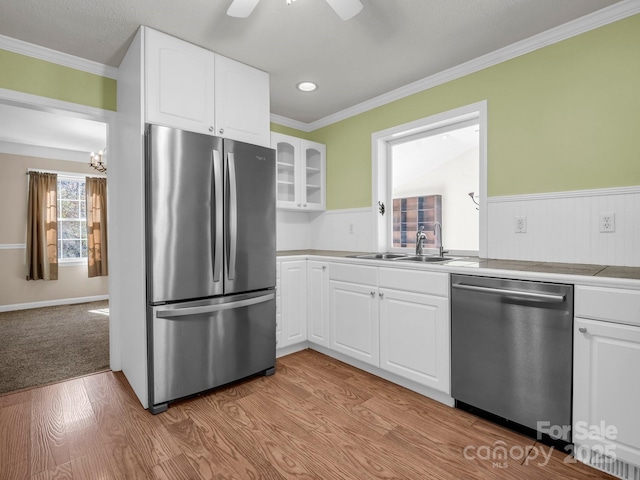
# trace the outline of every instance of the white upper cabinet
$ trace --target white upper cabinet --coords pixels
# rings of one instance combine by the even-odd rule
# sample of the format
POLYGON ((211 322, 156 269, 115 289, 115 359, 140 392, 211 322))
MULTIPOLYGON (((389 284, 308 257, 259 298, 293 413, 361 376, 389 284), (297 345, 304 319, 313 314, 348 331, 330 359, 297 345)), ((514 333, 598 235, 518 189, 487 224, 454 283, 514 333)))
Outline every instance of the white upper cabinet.
POLYGON ((216 134, 223 137, 248 143, 270 147, 270 112, 269 89, 269 77, 267 73, 220 55, 216 55, 215 66, 215 90, 216 106, 215 110, 216 134))
POLYGON ((145 121, 189 131, 222 137, 262 146, 270 147, 270 120, 269 75, 264 72, 200 47, 149 28, 145 26, 145 78, 144 83, 145 121))
POLYGON ((146 27, 145 32, 145 76, 146 122, 169 126, 199 133, 214 134, 215 126, 214 82, 215 62, 216 53, 146 27))
POLYGON ((325 196, 326 145, 279 133, 271 132, 271 147, 276 150, 277 158, 277 207, 281 209, 301 211, 322 211, 326 209, 325 196))

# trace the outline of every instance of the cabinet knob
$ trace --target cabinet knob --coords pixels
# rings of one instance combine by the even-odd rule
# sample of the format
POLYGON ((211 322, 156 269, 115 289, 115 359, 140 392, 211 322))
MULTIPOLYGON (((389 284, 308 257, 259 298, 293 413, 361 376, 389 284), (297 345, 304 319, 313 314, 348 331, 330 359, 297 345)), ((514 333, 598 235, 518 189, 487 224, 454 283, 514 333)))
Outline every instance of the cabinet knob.
POLYGON ((299 203, 297 203, 297 206, 299 207, 302 205, 299 203))
POLYGON ((214 131, 214 127, 212 126, 209 127, 209 132, 213 132, 214 131))
POLYGON ((305 203, 304 202, 303 207, 307 207, 307 204, 305 203))
POLYGON ((587 328, 585 327, 579 327, 579 332, 582 333, 587 333, 587 328))
POLYGON ((373 291, 370 292, 371 297, 375 297, 375 292, 373 291))
POLYGON ((219 131, 220 134, 224 134, 224 129, 222 128, 220 128, 219 131))
POLYGON ((322 268, 323 271, 326 271, 326 267, 327 269, 326 265, 323 265, 322 268))
POLYGON ((379 293, 379 296, 382 300, 384 297, 384 293, 379 293))

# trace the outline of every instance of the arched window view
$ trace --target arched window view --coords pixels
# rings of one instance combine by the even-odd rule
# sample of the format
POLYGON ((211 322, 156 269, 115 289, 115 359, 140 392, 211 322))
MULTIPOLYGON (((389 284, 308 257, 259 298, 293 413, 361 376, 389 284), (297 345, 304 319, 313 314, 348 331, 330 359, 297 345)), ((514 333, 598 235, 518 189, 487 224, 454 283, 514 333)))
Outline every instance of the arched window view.
POLYGON ((417 232, 422 229, 426 235, 425 248, 438 248, 441 242, 447 249, 459 251, 479 251, 479 213, 477 204, 479 187, 479 125, 474 123, 463 126, 459 124, 400 139, 390 144, 391 160, 390 164, 393 225, 391 231, 391 244, 393 248, 415 248, 417 232))

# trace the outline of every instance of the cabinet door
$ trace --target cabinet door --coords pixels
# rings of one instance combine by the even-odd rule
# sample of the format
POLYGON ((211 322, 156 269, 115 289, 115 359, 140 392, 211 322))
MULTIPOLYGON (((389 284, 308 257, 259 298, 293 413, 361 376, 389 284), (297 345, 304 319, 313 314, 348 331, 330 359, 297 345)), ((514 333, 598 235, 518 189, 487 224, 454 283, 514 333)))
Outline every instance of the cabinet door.
POLYGON ((215 119, 217 135, 239 141, 269 147, 270 143, 270 116, 269 77, 267 73, 220 55, 215 55, 215 119))
POLYGON ((307 261, 307 318, 308 340, 322 346, 329 347, 329 267, 327 262, 307 261))
POLYGON ((449 394, 450 390, 449 369, 450 342, 449 337, 449 307, 447 298, 380 288, 379 292, 380 310, 380 367, 398 375, 449 394))
POLYGON ((301 154, 303 166, 300 177, 301 183, 300 187, 302 199, 302 208, 316 211, 325 210, 325 175, 326 153, 326 146, 318 143, 305 140, 301 140, 301 154))
POLYGON ((306 292, 306 260, 292 261, 281 262, 280 266, 281 284, 282 289, 281 297, 282 340, 278 347, 284 347, 307 340, 306 292))
POLYGON ((573 440, 576 445, 586 445, 591 448, 636 465, 640 465, 640 415, 638 411, 638 400, 640 396, 640 382, 636 367, 640 364, 640 327, 576 318, 574 324, 574 406, 573 417, 574 423, 573 440), (594 438, 586 438, 587 428, 593 428, 594 438))
POLYGON ((214 134, 214 76, 215 54, 210 51, 146 27, 145 66, 146 108, 146 122, 158 124, 210 135, 214 134))
POLYGON ((377 291, 376 287, 331 280, 330 285, 330 344, 332 349, 369 364, 379 367, 379 331, 377 291))
POLYGON ((302 205, 299 185, 300 169, 301 165, 300 156, 300 139, 286 135, 273 132, 271 135, 271 147, 276 150, 277 173, 276 177, 277 189, 277 208, 298 210, 302 205))

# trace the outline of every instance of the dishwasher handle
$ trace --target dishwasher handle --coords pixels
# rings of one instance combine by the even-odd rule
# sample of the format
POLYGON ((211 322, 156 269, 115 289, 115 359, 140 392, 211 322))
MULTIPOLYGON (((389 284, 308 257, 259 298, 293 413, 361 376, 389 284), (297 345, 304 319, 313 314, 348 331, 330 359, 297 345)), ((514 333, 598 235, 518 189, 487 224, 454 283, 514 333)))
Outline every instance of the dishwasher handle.
POLYGON ((452 288, 476 292, 500 295, 511 298, 534 301, 538 301, 552 303, 563 303, 567 296, 563 294, 554 294, 516 290, 478 286, 465 284, 452 284, 452 288))

